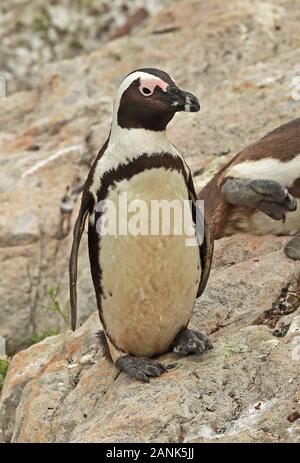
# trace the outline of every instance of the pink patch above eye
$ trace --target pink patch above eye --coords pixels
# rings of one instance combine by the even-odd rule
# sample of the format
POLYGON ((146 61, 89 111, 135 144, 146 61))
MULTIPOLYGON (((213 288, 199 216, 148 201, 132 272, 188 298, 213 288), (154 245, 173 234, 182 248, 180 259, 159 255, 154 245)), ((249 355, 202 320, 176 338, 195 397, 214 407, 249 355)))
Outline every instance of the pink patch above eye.
POLYGON ((162 80, 158 78, 150 78, 148 79, 142 79, 141 82, 139 89, 141 90, 144 87, 148 88, 153 94, 155 87, 157 87, 161 88, 161 90, 165 92, 167 91, 168 84, 162 80))

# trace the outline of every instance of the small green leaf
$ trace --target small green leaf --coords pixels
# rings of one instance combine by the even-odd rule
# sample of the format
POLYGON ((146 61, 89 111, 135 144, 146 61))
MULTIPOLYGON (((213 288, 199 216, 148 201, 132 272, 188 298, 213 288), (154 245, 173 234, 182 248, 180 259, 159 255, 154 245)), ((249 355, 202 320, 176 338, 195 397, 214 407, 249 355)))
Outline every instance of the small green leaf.
POLYGON ((4 359, 0 359, 0 394, 1 392, 3 387, 4 381, 8 368, 8 360, 4 359))
POLYGON ((247 346, 246 345, 238 344, 225 344, 224 346, 224 350, 225 356, 228 356, 235 353, 242 353, 249 352, 249 350, 247 346))

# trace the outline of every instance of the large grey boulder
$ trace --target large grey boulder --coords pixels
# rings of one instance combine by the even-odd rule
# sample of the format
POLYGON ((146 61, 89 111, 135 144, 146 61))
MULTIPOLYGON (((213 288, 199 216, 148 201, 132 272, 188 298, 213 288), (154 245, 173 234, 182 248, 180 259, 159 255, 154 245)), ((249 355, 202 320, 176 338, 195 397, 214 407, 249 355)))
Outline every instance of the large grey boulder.
POLYGON ((287 259, 282 251, 286 238, 249 238, 248 247, 244 245, 245 236, 237 236, 217 242, 216 259, 208 286, 203 296, 196 304, 191 325, 209 333, 215 348, 199 357, 192 356, 180 359, 174 353, 160 357, 167 364, 177 365, 159 378, 151 379, 150 384, 138 382, 119 372, 109 361, 104 358, 95 335, 99 328, 98 314, 93 314, 74 334, 70 331, 51 337, 15 355, 11 361, 0 404, 0 428, 3 439, 19 442, 256 442, 300 442, 300 394, 300 332, 299 263, 287 259), (221 263, 218 258, 223 255, 231 258, 221 263))

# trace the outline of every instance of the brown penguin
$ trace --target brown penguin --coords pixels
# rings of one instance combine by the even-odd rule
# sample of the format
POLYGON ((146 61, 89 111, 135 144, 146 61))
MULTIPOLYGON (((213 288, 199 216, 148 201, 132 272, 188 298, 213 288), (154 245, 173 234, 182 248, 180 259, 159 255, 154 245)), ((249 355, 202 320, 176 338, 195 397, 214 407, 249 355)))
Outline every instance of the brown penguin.
POLYGON ((286 245, 285 254, 294 259, 300 259, 300 208, 297 209, 297 202, 300 198, 300 117, 277 128, 243 150, 217 172, 210 182, 198 194, 199 199, 204 200, 205 214, 206 219, 210 225, 214 238, 217 239, 237 233, 247 233, 257 235, 271 234, 278 235, 297 235, 286 245))

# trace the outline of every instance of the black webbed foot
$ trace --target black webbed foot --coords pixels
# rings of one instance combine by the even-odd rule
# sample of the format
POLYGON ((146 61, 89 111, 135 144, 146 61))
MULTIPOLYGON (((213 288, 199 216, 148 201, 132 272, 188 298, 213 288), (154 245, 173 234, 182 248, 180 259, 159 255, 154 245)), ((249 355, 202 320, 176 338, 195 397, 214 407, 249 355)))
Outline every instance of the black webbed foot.
POLYGON ((289 211, 291 212, 296 210, 297 206, 297 201, 293 196, 289 194, 287 188, 283 187, 277 182, 272 180, 258 179, 252 180, 248 179, 230 178, 223 184, 222 192, 226 201, 232 205, 248 207, 252 209, 256 209, 260 210, 275 220, 281 220, 285 221, 285 212, 289 211))
POLYGON ((296 235, 291 241, 289 241, 285 247, 284 251, 286 255, 290 258, 294 260, 300 260, 300 234, 296 235))
POLYGON ((212 344, 208 337, 199 331, 195 331, 187 329, 185 329, 178 334, 174 340, 171 347, 174 352, 181 356, 186 356, 190 354, 201 354, 205 351, 213 348, 212 344))
POLYGON ((144 357, 124 356, 126 357, 120 357, 116 362, 116 366, 121 370, 125 372, 130 376, 134 378, 138 379, 144 382, 149 382, 149 377, 157 377, 168 370, 163 364, 144 357))

